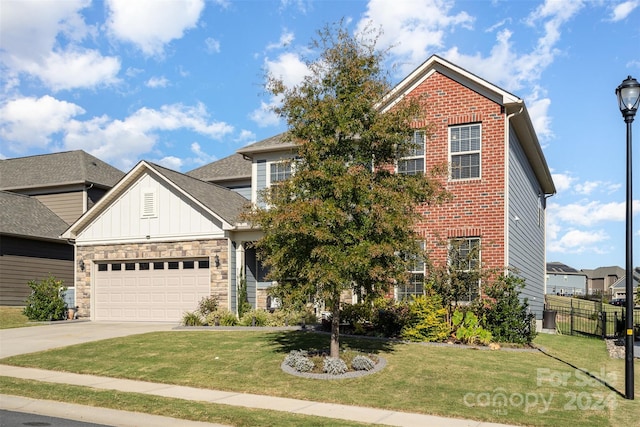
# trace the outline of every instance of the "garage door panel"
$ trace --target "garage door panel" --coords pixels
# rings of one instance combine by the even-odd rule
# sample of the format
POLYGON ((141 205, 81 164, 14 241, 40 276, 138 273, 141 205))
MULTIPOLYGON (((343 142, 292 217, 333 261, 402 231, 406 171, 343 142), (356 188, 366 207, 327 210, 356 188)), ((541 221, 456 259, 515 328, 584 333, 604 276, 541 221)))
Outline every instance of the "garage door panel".
POLYGON ((183 269, 184 263, 179 261, 179 269, 157 268, 153 262, 162 262, 164 266, 168 266, 167 261, 141 261, 146 264, 140 271, 140 261, 127 261, 128 265, 135 264, 135 270, 125 270, 123 263, 121 270, 113 269, 110 263, 104 271, 105 265, 101 266, 96 273, 94 293, 94 311, 96 320, 169 321, 179 321, 185 312, 195 310, 201 298, 210 294, 210 273, 208 268, 197 268, 199 259, 193 259, 196 268, 183 269))

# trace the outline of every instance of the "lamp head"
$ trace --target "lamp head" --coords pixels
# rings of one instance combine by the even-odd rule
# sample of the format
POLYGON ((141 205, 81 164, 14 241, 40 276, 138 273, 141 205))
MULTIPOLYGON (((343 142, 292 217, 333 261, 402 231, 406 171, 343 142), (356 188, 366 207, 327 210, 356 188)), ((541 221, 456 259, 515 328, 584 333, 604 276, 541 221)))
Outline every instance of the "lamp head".
POLYGON ((619 108, 626 122, 632 122, 637 111, 640 101, 640 83, 629 75, 616 89, 616 93, 618 100, 619 108))

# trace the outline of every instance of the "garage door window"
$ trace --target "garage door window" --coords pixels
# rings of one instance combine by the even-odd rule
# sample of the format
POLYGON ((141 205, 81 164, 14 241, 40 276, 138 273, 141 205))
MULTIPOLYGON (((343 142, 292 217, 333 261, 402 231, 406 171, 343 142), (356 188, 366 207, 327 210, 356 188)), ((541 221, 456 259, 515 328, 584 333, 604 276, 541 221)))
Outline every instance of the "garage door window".
POLYGON ((175 261, 177 262, 168 262, 168 269, 170 270, 174 270, 179 269, 179 262, 175 261))
POLYGON ((116 263, 118 264, 111 264, 111 271, 120 271, 122 266, 120 263, 116 263))
POLYGON ((195 265, 194 261, 183 261, 183 269, 193 269, 195 268, 194 263, 195 265))
POLYGON ((135 269, 135 263, 126 263, 125 266, 125 270, 130 271, 136 270, 135 269))
POLYGON ((209 260, 200 260, 202 261, 198 261, 198 268, 201 269, 208 269, 209 267, 209 260))
POLYGON ((164 262, 154 262, 153 265, 153 269, 156 270, 163 270, 165 266, 164 262))

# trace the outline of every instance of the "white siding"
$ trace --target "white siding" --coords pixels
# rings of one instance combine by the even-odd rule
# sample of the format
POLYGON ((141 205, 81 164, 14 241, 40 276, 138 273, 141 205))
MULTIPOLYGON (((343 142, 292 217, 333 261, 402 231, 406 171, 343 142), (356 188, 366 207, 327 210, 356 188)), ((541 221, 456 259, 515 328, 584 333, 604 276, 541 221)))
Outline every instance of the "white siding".
POLYGON ((77 236, 76 243, 83 244, 101 242, 124 242, 145 240, 149 241, 158 240, 195 238, 210 238, 223 237, 224 233, 218 220, 208 214, 185 196, 149 174, 144 174, 125 192, 109 206, 89 225, 77 236), (157 204, 157 215, 144 216, 142 209, 144 205, 142 201, 145 193, 148 194, 154 190, 157 204))

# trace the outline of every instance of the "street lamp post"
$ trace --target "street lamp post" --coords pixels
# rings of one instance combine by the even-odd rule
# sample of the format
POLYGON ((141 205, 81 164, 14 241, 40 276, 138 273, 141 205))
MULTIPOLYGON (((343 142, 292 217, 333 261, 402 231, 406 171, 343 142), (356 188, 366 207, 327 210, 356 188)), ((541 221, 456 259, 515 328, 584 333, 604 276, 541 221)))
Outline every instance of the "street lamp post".
POLYGON ((634 311, 633 278, 632 233, 632 203, 633 199, 632 186, 632 125, 640 100, 640 84, 629 75, 616 89, 619 107, 626 124, 627 157, 626 172, 627 185, 626 198, 626 288, 625 361, 625 398, 634 400, 634 344, 633 315, 634 311))

